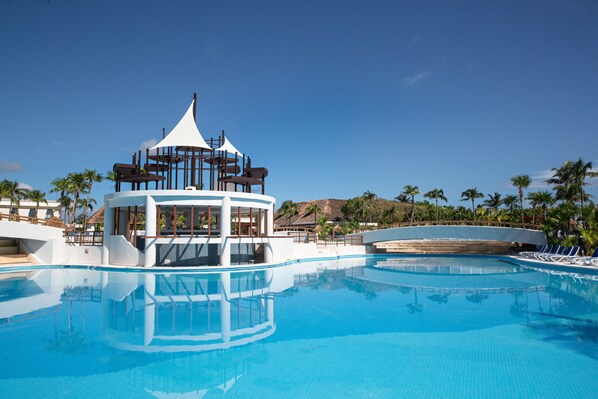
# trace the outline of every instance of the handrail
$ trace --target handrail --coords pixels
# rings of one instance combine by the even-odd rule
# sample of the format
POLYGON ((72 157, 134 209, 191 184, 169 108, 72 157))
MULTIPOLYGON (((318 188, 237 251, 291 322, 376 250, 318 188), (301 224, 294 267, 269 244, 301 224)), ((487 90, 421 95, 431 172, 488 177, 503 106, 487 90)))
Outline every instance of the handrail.
POLYGON ((67 244, 74 245, 96 245, 100 246, 103 245, 103 231, 94 231, 92 232, 74 232, 64 233, 64 237, 67 244))
MULTIPOLYGON (((367 231, 405 227, 430 226, 453 226, 457 225, 472 226, 499 227, 522 228, 537 230, 541 230, 542 229, 541 225, 529 223, 511 222, 506 222, 479 220, 441 220, 437 221, 420 221, 395 223, 387 225, 369 226, 361 226, 355 233, 367 231)), ((313 233, 313 228, 307 227, 279 226, 273 230, 279 232, 285 231, 288 232, 300 232, 313 233)))
POLYGON ((526 228, 528 229, 541 230, 541 225, 529 223, 511 222, 488 221, 484 220, 454 220, 444 221, 414 221, 413 223, 407 222, 396 223, 382 227, 373 228, 374 230, 384 228, 415 227, 415 226, 446 225, 450 226, 455 225, 477 226, 496 227, 526 228))
POLYGON ((66 228, 66 224, 61 221, 54 220, 50 219, 44 219, 33 217, 23 216, 16 214, 8 214, 0 213, 0 220, 5 219, 9 221, 22 222, 27 222, 32 224, 36 224, 44 226, 60 228, 66 228))

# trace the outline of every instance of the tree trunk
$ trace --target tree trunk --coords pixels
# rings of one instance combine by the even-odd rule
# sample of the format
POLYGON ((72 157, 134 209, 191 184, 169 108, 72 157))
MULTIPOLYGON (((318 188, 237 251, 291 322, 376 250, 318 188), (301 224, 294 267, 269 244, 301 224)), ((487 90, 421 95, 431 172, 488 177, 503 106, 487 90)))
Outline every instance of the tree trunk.
POLYGON ((475 201, 472 197, 472 220, 475 220, 476 219, 475 210, 475 201))
POLYGON ((83 231, 86 231, 87 213, 87 207, 89 206, 90 202, 90 197, 92 185, 90 184, 88 187, 87 204, 85 205, 88 205, 84 207, 83 222, 83 231))
POLYGON ((412 196, 412 208, 411 215, 410 224, 412 227, 414 216, 414 196, 412 196))
POLYGON ((521 223, 524 223, 524 219, 523 204, 523 190, 520 187, 519 191, 520 203, 521 221, 521 223))
POLYGON ((438 197, 436 197, 436 220, 438 224, 439 218, 438 202, 438 197))

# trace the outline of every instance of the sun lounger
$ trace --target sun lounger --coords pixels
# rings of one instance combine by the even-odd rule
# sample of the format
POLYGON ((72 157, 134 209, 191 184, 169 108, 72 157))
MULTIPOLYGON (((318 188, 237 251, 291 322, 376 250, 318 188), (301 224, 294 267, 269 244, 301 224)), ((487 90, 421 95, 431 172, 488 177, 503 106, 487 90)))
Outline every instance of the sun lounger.
POLYGON ((573 264, 583 266, 592 266, 590 265, 598 266, 598 246, 594 251, 591 256, 581 257, 575 257, 571 259, 569 259, 570 263, 573 264))
POLYGON ((571 246, 573 247, 568 247, 562 255, 554 255, 545 257, 545 260, 553 262, 562 262, 562 261, 570 259, 577 256, 577 254, 579 251, 579 246, 571 246))
POLYGON ((545 244, 547 245, 543 245, 536 251, 525 251, 520 253, 519 255, 524 257, 528 258, 532 256, 540 253, 544 253, 548 252, 552 249, 552 245, 549 245, 545 244))
POLYGON ((566 248, 560 245, 556 245, 549 251, 544 253, 536 254, 532 256, 533 259, 542 260, 545 256, 558 255, 562 253, 564 250, 566 248))

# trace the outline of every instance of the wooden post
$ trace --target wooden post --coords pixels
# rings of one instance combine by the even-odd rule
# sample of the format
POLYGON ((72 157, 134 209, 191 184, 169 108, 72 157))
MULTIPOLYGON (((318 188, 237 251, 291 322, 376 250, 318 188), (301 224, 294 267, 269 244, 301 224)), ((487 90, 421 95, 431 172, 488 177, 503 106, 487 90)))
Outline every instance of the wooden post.
POLYGON ((237 223, 237 227, 238 231, 237 232, 239 238, 241 235, 241 207, 238 207, 237 216, 238 220, 237 223))
POLYGON ((130 207, 131 206, 127 207, 127 241, 131 242, 130 221, 130 217, 131 211, 130 207))
MULTIPOLYGON (((178 162, 176 162, 175 165, 175 189, 178 189, 178 168, 179 170, 178 162)), ((178 161, 178 148, 175 148, 175 152, 174 150, 175 156, 175 160, 178 161)))
MULTIPOLYGON (((137 170, 140 174, 141 172, 141 150, 138 151, 138 157, 137 170)), ((137 185, 137 190, 140 190, 141 188, 141 182, 138 182, 137 185)))
POLYGON ((252 209, 250 206, 249 211, 249 216, 250 220, 249 233, 250 237, 253 237, 253 216, 252 209))
POLYGON ((186 146, 183 153, 184 164, 183 162, 183 189, 187 187, 188 186, 188 182, 187 178, 188 174, 188 150, 186 146))
POLYGON ((117 235, 119 231, 119 214, 120 208, 118 207, 116 208, 115 209, 115 215, 114 226, 113 235, 117 235))
POLYGON ((173 235, 176 239, 177 220, 177 214, 176 205, 174 205, 173 208, 173 235))
POLYGON ((259 208, 258 212, 258 216, 257 231, 258 236, 261 237, 262 235, 262 214, 263 210, 259 208))
POLYGON ((195 236, 194 235, 194 205, 192 205, 191 208, 191 237, 195 236))
MULTIPOLYGON (((157 232, 156 236, 159 237, 160 237, 161 224, 161 206, 159 205, 157 205, 157 215, 156 232, 157 232)), ((146 216, 146 221, 147 219, 147 215, 146 216)), ((146 212, 147 213, 147 209, 146 212)))
MULTIPOLYGON (((145 166, 149 169, 149 148, 146 148, 146 159, 145 166)), ((145 189, 148 190, 148 187, 149 183, 147 180, 145 183, 145 189)), ((149 171, 150 170, 146 170, 146 173, 149 173, 149 171)), ((157 180, 156 182, 156 187, 157 185, 157 180)))
POLYGON ((138 206, 135 206, 134 209, 134 225, 133 242, 133 246, 136 247, 137 241, 137 230, 138 212, 138 206))
POLYGON ((208 205, 208 210, 207 214, 208 220, 208 237, 212 236, 211 235, 211 207, 212 206, 208 205))
POLYGON ((172 187, 172 150, 169 146, 168 151, 168 164, 167 183, 167 188, 170 190, 172 187))

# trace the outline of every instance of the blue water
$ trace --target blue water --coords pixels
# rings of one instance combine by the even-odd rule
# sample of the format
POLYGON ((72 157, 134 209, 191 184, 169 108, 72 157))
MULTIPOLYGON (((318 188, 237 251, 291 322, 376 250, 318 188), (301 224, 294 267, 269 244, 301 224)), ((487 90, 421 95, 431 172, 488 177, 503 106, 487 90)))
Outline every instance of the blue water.
POLYGON ((263 270, 215 273, 131 273, 70 269, 0 272, 0 398, 280 398, 595 398, 598 393, 598 278, 594 275, 528 268, 501 257, 427 257, 360 258, 341 261, 303 263, 263 270))

